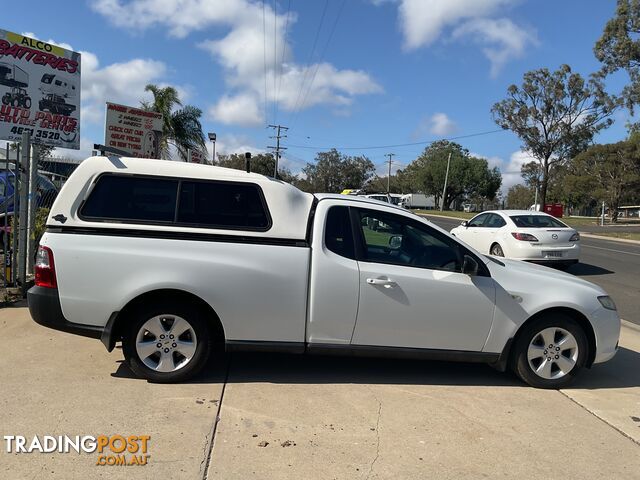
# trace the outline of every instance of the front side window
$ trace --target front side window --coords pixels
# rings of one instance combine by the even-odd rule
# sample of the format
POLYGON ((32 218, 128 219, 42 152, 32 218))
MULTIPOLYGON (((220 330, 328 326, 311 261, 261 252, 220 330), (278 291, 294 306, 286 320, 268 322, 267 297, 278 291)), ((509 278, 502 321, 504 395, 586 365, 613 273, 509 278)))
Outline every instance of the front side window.
POLYGON ((486 226, 485 224, 489 217, 489 214, 480 214, 475 217, 470 221, 469 222, 467 226, 470 227, 482 227, 486 226))
POLYGON ((367 261, 441 270, 461 271, 462 257, 461 246, 453 240, 426 225, 402 216, 367 210, 358 210, 359 226, 362 233, 363 249, 363 257, 367 261))
POLYGON ((328 211, 325 230, 325 246, 331 251, 341 256, 353 259, 355 258, 353 237, 348 207, 340 206, 333 206, 328 211))
POLYGON ((164 222, 173 222, 174 218, 178 186, 178 180, 116 175, 103 175, 98 180, 91 193, 80 211, 80 215, 89 219, 107 219, 129 221, 164 222))
POLYGON ((219 228, 243 229, 252 230, 267 230, 270 226, 270 219, 259 187, 255 184, 205 181, 183 181, 181 185, 180 199, 177 217, 178 223, 219 228))

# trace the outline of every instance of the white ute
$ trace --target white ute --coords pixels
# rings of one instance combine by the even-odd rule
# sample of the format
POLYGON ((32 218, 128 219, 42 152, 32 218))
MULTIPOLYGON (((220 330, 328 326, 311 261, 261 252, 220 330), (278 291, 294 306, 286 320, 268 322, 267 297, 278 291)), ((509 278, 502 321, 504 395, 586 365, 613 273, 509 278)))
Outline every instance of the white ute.
POLYGON ((222 168, 166 161, 96 156, 83 161, 61 190, 51 210, 36 258, 36 285, 28 291, 29 309, 35 321, 48 327, 101 339, 109 351, 121 340, 126 361, 135 373, 156 382, 184 381, 201 370, 214 349, 277 351, 304 353, 368 355, 487 362, 504 371, 509 366, 526 382, 536 387, 559 388, 571 381, 581 369, 612 358, 616 352, 621 324, 614 303, 600 287, 561 272, 520 262, 487 258, 429 222, 401 208, 355 196, 304 193, 290 185, 268 177, 222 168))

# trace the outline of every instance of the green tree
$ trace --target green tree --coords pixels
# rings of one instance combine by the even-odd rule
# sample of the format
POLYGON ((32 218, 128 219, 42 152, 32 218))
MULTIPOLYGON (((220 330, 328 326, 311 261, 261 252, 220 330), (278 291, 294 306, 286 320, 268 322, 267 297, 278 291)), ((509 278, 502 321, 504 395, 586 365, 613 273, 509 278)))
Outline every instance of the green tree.
MULTIPOLYGON (((266 176, 273 177, 275 166, 275 159, 273 154, 269 153, 261 153, 251 157, 251 172, 261 174, 266 176)), ((234 154, 226 155, 222 154, 217 156, 218 159, 215 165, 222 167, 240 170, 245 170, 245 154, 234 154)), ((279 164, 278 169, 278 179, 282 180, 288 183, 294 183, 298 180, 296 176, 292 174, 288 168, 279 164)))
POLYGON ((613 144, 595 145, 580 154, 574 159, 568 179, 568 184, 571 189, 581 193, 588 198, 604 201, 609 208, 612 221, 617 223, 618 210, 622 200, 632 194, 637 194, 640 187, 640 134, 635 134, 628 140, 613 144))
POLYGON ((610 116, 618 105, 618 100, 605 92, 602 80, 594 76, 586 82, 581 75, 572 72, 568 65, 562 65, 556 72, 550 72, 546 67, 525 73, 522 86, 510 85, 507 98, 495 104, 492 108, 493 119, 500 127, 513 131, 523 142, 522 149, 530 152, 540 165, 541 176, 540 183, 540 205, 545 203, 553 165, 566 163, 576 154, 586 148, 597 132, 611 125, 612 121, 610 116))
POLYGON ((145 88, 145 91, 152 92, 153 98, 152 102, 141 101, 143 110, 158 112, 163 115, 163 128, 159 147, 161 159, 169 159, 171 155, 171 145, 175 148, 180 159, 187 161, 187 150, 201 151, 206 157, 205 139, 200 121, 203 112, 198 108, 190 105, 182 106, 177 90, 171 86, 161 87, 149 83, 145 88))
POLYGON ((315 163, 308 163, 302 170, 305 178, 298 183, 299 188, 308 191, 315 192, 338 193, 347 188, 357 189, 362 188, 375 176, 375 166, 366 156, 347 156, 342 154, 335 149, 329 151, 316 153, 315 163))
POLYGON ((528 209, 533 203, 535 195, 535 190, 531 187, 519 184, 509 187, 507 194, 506 203, 508 209, 528 209))
POLYGON ((594 46, 594 53, 596 57, 602 64, 600 75, 607 76, 621 70, 626 71, 630 81, 623 89, 621 95, 625 104, 633 114, 634 108, 640 101, 640 0, 618 0, 615 16, 606 23, 603 33, 594 46))
POLYGON ((433 143, 425 149, 423 153, 407 167, 403 173, 412 179, 410 183, 416 186, 417 192, 434 196, 436 204, 440 204, 444 187, 448 158, 451 153, 449 175, 447 181, 447 190, 443 205, 447 210, 454 200, 477 196, 490 200, 494 199, 502 181, 500 171, 495 167, 490 169, 486 160, 470 156, 468 150, 456 143, 443 140, 433 143))

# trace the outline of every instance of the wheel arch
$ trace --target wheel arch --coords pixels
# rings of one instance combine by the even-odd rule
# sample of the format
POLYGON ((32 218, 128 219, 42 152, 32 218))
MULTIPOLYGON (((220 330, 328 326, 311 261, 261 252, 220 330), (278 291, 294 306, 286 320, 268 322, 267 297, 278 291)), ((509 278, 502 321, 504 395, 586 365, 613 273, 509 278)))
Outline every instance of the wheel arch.
POLYGON ((502 352, 498 360, 493 366, 501 371, 505 371, 512 360, 513 350, 513 346, 518 339, 525 327, 550 314, 556 313, 563 314, 572 318, 582 327, 587 337, 588 345, 588 355, 585 366, 590 368, 595 360, 596 352, 596 339, 593 327, 587 317, 577 310, 569 307, 552 307, 537 312, 520 325, 512 337, 508 339, 502 352))
POLYGON ((112 351, 116 342, 122 338, 127 318, 138 308, 148 302, 171 299, 177 302, 184 302, 195 306, 205 315, 207 319, 214 337, 214 341, 224 343, 226 337, 221 319, 212 306, 200 297, 194 294, 178 289, 167 288, 148 291, 137 296, 132 299, 119 311, 112 314, 109 319, 103 333, 101 340, 109 352, 112 351))

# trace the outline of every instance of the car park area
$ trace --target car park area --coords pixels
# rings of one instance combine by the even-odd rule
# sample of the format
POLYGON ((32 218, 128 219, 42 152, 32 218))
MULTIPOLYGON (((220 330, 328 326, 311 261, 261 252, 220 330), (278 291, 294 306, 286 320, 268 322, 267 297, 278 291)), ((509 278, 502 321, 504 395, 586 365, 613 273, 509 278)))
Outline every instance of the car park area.
POLYGON ((161 385, 138 379, 124 366, 120 348, 107 355, 99 342, 44 328, 34 323, 23 305, 0 310, 0 349, 5 364, 0 400, 0 423, 4 435, 149 435, 147 466, 100 466, 96 454, 55 453, 6 454, 0 456, 0 477, 20 479, 68 478, 175 478, 179 479, 226 478, 461 478, 502 477, 537 478, 540 469, 547 469, 564 478, 639 478, 640 463, 640 328, 624 322, 619 353, 612 360, 584 373, 569 390, 536 390, 486 365, 440 362, 236 353, 211 359, 205 372, 189 383, 161 385))

